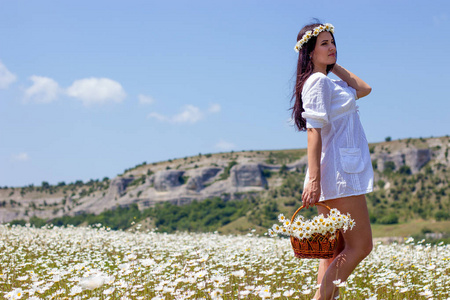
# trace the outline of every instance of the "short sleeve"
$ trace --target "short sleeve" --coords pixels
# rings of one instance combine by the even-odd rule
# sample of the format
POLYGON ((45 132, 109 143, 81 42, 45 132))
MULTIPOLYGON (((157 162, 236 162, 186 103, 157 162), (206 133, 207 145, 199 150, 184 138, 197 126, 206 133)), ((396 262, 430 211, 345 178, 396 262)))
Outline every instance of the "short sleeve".
POLYGON ((357 100, 358 99, 356 90, 352 87, 347 84, 348 83, 342 80, 336 80, 333 82, 345 89, 354 96, 355 100, 357 100))
POLYGON ((308 78, 303 88, 302 95, 302 99, 304 112, 302 113, 302 117, 306 119, 306 128, 323 128, 329 121, 329 114, 332 92, 331 80, 325 75, 321 73, 315 73, 308 78))

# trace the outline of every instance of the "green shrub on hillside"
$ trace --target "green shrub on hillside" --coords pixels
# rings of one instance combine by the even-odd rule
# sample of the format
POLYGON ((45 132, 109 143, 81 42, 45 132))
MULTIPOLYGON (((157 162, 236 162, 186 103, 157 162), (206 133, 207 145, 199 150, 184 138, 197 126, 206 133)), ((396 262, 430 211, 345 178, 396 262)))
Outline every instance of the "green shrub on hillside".
MULTIPOLYGON (((133 222, 138 222, 146 218, 150 217, 154 220, 158 230, 163 232, 186 231, 204 232, 209 231, 214 231, 223 226, 246 214, 251 208, 255 207, 257 201, 249 199, 229 201, 225 201, 219 198, 215 198, 202 201, 194 201, 189 204, 181 206, 174 205, 167 202, 155 206, 142 211, 139 210, 137 204, 133 204, 127 207, 118 207, 112 210, 102 212, 98 215, 90 214, 82 214, 74 216, 65 216, 47 221, 32 216, 28 223, 37 227, 41 227, 46 224, 52 224, 56 226, 63 226, 72 225, 77 226, 84 223, 87 225, 101 224, 115 230, 123 230, 131 227, 133 222)), ((14 224, 24 225, 28 222, 21 220, 15 220, 9 223, 14 224)), ((266 214, 273 217, 268 210, 266 214)))
POLYGON ((223 172, 220 177, 220 180, 226 180, 230 175, 230 171, 233 166, 238 164, 235 160, 231 160, 233 161, 230 161, 227 167, 226 166, 223 172))
POLYGON ((149 209, 144 212, 145 216, 153 218, 159 231, 172 232, 177 230, 182 231, 192 231, 196 232, 209 231, 215 231, 220 227, 244 215, 253 206, 248 199, 243 200, 225 201, 217 197, 218 198, 208 199, 201 201, 194 201, 189 204, 181 206, 174 205, 167 202, 163 204, 158 204, 155 208, 149 209))

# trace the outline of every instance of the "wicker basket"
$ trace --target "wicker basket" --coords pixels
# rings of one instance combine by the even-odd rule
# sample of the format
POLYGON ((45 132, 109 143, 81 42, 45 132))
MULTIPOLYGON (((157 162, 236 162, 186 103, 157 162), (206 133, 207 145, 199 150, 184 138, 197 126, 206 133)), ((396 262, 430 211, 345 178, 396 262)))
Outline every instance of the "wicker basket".
MULTIPOLYGON (((323 235, 318 233, 314 234, 308 239, 305 238, 300 240, 298 238, 291 236, 290 238, 292 247, 294 251, 295 257, 300 258, 319 258, 321 259, 332 258, 334 252, 336 247, 339 236, 339 230, 337 230, 334 239, 330 239, 331 235, 330 233, 323 235)), ((291 223, 293 223, 296 216, 299 211, 305 207, 303 205, 295 212, 291 219, 291 223)), ((329 210, 331 208, 321 203, 315 203, 318 205, 325 207, 329 210)))

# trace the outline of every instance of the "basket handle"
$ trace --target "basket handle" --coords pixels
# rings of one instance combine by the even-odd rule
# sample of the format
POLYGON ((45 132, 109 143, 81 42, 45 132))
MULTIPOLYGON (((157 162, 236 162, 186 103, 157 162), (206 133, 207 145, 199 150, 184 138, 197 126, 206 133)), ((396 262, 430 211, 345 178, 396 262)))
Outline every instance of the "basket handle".
MULTIPOLYGON (((293 223, 295 217, 298 213, 301 210, 306 206, 302 205, 301 207, 296 210, 291 219, 291 223, 293 223)), ((324 204, 318 202, 313 205, 319 205, 325 207, 329 210, 330 210, 332 209, 328 206, 324 204)))

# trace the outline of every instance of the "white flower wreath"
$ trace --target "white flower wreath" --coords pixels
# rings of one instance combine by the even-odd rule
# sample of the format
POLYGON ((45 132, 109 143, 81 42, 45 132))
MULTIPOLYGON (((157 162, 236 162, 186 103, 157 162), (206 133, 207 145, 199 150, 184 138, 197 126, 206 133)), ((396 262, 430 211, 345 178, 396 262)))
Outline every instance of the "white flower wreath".
POLYGON ((334 34, 334 27, 333 25, 329 23, 325 23, 325 24, 315 27, 312 31, 307 31, 302 37, 296 44, 294 48, 294 50, 298 53, 305 43, 307 43, 311 37, 315 36, 316 38, 321 32, 325 31, 332 32, 330 33, 334 34))

